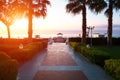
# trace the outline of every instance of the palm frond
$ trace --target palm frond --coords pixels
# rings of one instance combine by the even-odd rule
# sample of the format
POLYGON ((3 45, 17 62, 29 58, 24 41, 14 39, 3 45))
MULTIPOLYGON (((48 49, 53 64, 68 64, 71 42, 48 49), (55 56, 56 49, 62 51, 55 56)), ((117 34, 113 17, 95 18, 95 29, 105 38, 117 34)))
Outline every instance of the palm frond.
POLYGON ((68 0, 69 3, 75 2, 77 0, 68 0))
POLYGON ((83 6, 79 6, 75 8, 71 11, 71 12, 76 15, 77 14, 78 14, 83 10, 83 6))
POLYGON ((113 6, 116 10, 120 9, 120 0, 114 0, 114 2, 113 6))
POLYGON ((89 9, 94 12, 98 14, 99 13, 107 7, 107 3, 103 0, 93 0, 89 5, 89 9))
POLYGON ((105 13, 104 11, 105 16, 107 16, 108 18, 109 13, 109 9, 110 8, 106 9, 105 13))
POLYGON ((41 17, 45 18, 47 13, 46 10, 39 10, 35 12, 34 13, 35 17, 39 17, 37 18, 41 17))
POLYGON ((66 5, 66 11, 69 12, 73 10, 76 6, 74 3, 70 3, 66 5))
POLYGON ((66 12, 68 12, 68 13, 72 11, 74 9, 79 7, 80 6, 82 5, 77 1, 79 0, 74 0, 77 2, 71 2, 66 5, 66 12))
POLYGON ((50 1, 46 0, 42 0, 42 3, 46 5, 51 5, 50 1))
POLYGON ((46 15, 47 13, 47 5, 51 5, 50 1, 46 0, 38 0, 36 4, 33 4, 33 14, 37 17, 41 17, 42 15, 43 19, 46 15))

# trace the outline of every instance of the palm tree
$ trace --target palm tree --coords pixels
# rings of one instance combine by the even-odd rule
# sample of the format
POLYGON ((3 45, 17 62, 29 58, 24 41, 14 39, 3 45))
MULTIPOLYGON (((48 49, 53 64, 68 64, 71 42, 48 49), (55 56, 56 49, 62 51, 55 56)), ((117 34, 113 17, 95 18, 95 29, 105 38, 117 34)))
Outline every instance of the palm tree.
POLYGON ((1 2, 0 0, 0 20, 6 25, 8 34, 8 38, 10 39, 10 25, 12 25, 16 20, 17 19, 21 17, 23 13, 22 13, 21 9, 22 10, 21 6, 20 8, 21 4, 17 4, 19 3, 17 1, 11 2, 6 2, 6 0, 2 0, 1 2))
POLYGON ((66 4, 66 9, 68 13, 79 14, 81 11, 82 13, 82 19, 83 17, 82 22, 82 43, 86 43, 86 29, 87 25, 86 18, 86 14, 87 10, 86 12, 86 6, 88 6, 89 7, 91 11, 93 11, 97 13, 102 11, 106 6, 106 2, 105 4, 104 0, 67 0, 69 1, 67 5, 66 4))
POLYGON ((33 16, 38 17, 43 17, 44 18, 46 16, 47 12, 47 5, 50 5, 50 1, 46 0, 23 0, 23 1, 26 6, 26 10, 24 11, 26 11, 26 15, 28 18, 28 37, 30 40, 31 42, 33 30, 32 27, 32 20, 33 16))
POLYGON ((112 20, 113 14, 113 9, 119 10, 120 8, 120 0, 93 0, 95 1, 91 2, 92 6, 91 4, 89 8, 95 12, 99 13, 100 12, 106 8, 105 15, 106 15, 108 19, 108 23, 107 36, 107 42, 108 46, 112 46, 112 34, 113 22, 112 24, 113 18, 112 20))
POLYGON ((68 4, 66 5, 66 9, 68 13, 79 14, 81 11, 82 13, 82 43, 86 43, 86 25, 87 27, 86 20, 86 11, 87 1, 89 0, 68 0, 68 4))

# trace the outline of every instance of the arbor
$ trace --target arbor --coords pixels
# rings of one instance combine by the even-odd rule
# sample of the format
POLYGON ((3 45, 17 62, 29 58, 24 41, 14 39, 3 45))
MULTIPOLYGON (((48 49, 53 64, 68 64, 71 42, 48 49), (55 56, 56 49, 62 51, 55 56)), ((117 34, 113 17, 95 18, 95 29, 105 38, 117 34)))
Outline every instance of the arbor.
POLYGON ((93 4, 88 7, 95 12, 99 13, 100 12, 105 9, 107 9, 105 11, 105 15, 106 15, 108 19, 108 23, 107 36, 107 42, 108 46, 112 46, 112 34, 113 22, 112 24, 113 18, 112 20, 113 14, 113 9, 116 9, 116 11, 120 9, 120 0, 93 0, 93 1, 89 3, 91 4, 93 4))
POLYGON ((6 0, 2 0, 1 2, 0 0, 0 20, 6 25, 8 34, 8 38, 10 39, 10 25, 12 25, 16 20, 17 19, 21 17, 23 13, 22 12, 22 8, 24 8, 20 6, 23 5, 19 3, 19 5, 17 0, 13 1, 11 1, 7 2, 6 0))
POLYGON ((22 0, 23 2, 26 6, 26 11, 25 9, 26 15, 28 18, 28 37, 31 41, 32 37, 33 30, 32 27, 32 20, 33 16, 38 17, 43 17, 44 18, 46 16, 47 12, 47 5, 50 5, 50 1, 46 0, 22 0))

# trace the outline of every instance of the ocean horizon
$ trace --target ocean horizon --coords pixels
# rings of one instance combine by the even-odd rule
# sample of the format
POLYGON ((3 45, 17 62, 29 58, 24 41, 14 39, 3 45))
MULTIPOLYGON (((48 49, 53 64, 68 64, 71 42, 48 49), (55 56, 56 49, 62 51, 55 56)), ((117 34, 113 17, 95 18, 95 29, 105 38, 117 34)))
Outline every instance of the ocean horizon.
MULTIPOLYGON (((57 37, 58 35, 56 34, 60 33, 64 34, 61 36, 69 38, 70 37, 81 37, 82 32, 78 30, 72 30, 74 31, 70 30, 72 31, 54 31, 50 32, 38 33, 34 34, 33 32, 33 38, 35 38, 35 35, 39 35, 41 39, 42 38, 51 38, 49 37, 53 38, 51 37, 57 37)), ((106 38, 107 34, 107 31, 105 30, 94 30, 93 29, 92 34, 98 34, 105 35, 106 38)), ((19 34, 13 34, 15 35, 11 34, 11 38, 27 38, 28 35, 26 34, 21 34, 17 35, 19 34)), ((111 36, 117 38, 120 37, 120 30, 113 30, 113 35, 111 36)), ((2 35, 4 34, 0 34, 0 37, 3 38, 7 38, 8 35, 6 34, 2 35)), ((91 37, 90 34, 91 35, 89 31, 89 36, 90 37, 91 37)))

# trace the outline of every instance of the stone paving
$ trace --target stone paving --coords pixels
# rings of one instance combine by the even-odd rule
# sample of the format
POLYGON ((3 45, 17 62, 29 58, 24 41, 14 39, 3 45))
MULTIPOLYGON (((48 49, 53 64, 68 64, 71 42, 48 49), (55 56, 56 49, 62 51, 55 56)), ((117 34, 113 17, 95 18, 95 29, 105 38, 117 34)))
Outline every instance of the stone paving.
POLYGON ((32 60, 20 67, 19 72, 17 79, 18 80, 112 80, 99 66, 92 64, 81 55, 80 55, 75 54, 71 48, 69 48, 69 46, 64 43, 54 43, 50 45, 49 44, 47 49, 39 54, 36 55, 32 60))

